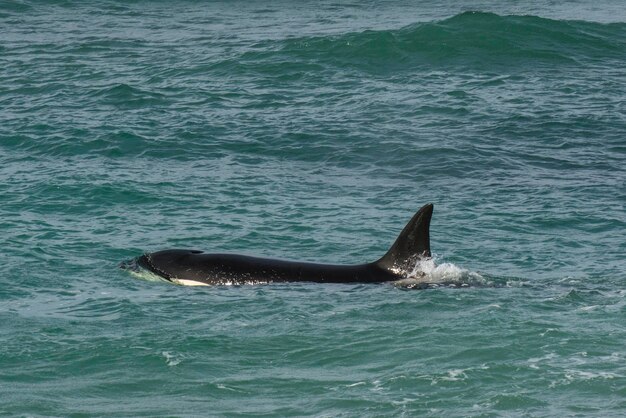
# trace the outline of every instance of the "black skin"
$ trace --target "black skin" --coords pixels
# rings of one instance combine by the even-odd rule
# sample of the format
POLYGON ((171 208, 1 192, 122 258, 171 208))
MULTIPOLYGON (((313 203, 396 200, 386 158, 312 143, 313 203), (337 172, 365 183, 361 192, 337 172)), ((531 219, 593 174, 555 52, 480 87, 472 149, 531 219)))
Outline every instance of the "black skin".
POLYGON ((190 280, 207 284, 222 284, 229 283, 236 284, 259 283, 294 282, 344 283, 374 283, 398 280, 402 277, 378 266, 374 263, 355 265, 335 265, 279 260, 246 256, 234 254, 206 254, 188 250, 166 250, 141 256, 137 261, 139 265, 168 280, 177 279, 190 280))
MULTIPOLYGON (((210 254, 195 250, 186 250, 174 249, 145 254, 136 259, 136 264, 170 281, 187 280, 211 285, 230 284, 247 284, 281 282, 355 283, 377 283, 400 280, 408 275, 417 261, 430 257, 429 228, 433 205, 429 204, 422 207, 407 224, 389 251, 380 259, 371 263, 355 265, 336 265, 269 259, 233 254, 210 254)), ((128 268, 130 263, 122 263, 121 268, 128 268)))

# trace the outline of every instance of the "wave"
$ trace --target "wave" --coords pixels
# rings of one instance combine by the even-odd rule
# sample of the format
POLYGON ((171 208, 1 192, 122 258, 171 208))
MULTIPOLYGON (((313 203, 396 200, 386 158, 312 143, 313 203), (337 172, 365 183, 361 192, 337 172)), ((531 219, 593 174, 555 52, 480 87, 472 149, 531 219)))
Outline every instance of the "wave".
MULTIPOLYGON (((332 36, 299 38, 287 40, 278 51, 269 52, 275 55, 285 55, 312 63, 320 61, 371 69, 410 68, 422 65, 457 65, 478 66, 540 64, 578 64, 599 59, 624 59, 626 48, 626 24, 620 23, 604 24, 579 21, 563 21, 531 16, 501 16, 493 13, 475 12, 466 12, 442 21, 414 24, 397 30, 369 31, 332 36)), ((247 59, 261 58, 266 52, 248 52, 247 59)))
POLYGON ((129 107, 142 107, 147 106, 162 105, 167 103, 165 95, 161 93, 144 90, 123 83, 121 84, 116 84, 98 89, 90 94, 94 97, 100 98, 101 102, 118 106, 129 107))

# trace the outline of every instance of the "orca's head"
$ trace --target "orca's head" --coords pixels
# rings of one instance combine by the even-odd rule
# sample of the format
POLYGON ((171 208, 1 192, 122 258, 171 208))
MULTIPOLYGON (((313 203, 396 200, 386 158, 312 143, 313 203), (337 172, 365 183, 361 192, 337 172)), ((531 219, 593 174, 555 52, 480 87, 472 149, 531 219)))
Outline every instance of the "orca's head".
POLYGON ((183 250, 175 249, 173 250, 167 250, 151 253, 147 253, 139 257, 136 262, 139 266, 148 270, 168 280, 176 279, 182 275, 180 273, 189 272, 189 267, 196 255, 204 252, 197 250, 183 250))

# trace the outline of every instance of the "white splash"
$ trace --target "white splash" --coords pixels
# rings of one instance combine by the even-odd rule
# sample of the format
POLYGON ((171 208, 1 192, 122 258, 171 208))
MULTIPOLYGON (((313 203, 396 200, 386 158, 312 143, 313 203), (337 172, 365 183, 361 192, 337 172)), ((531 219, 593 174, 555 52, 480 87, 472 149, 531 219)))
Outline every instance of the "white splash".
POLYGON ((176 354, 172 354, 171 352, 167 351, 163 351, 161 354, 165 359, 168 366, 175 366, 179 364, 183 359, 184 358, 180 355, 176 354))
POLYGON ((395 286, 410 288, 420 286, 428 285, 428 287, 436 287, 449 285, 456 287, 465 287, 474 284, 485 284, 485 279, 480 274, 460 267, 452 263, 445 263, 437 264, 434 257, 432 258, 418 260, 411 271, 406 278, 394 282, 395 286))

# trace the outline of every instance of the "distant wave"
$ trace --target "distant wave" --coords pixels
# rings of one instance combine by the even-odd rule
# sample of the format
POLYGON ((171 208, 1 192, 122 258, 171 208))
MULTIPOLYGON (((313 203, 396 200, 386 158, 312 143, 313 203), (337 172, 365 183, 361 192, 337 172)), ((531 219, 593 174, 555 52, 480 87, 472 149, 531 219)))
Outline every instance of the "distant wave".
POLYGON ((532 16, 500 16, 492 13, 466 12, 438 22, 417 23, 397 30, 369 31, 332 36, 299 38, 286 41, 278 53, 294 55, 294 58, 326 61, 375 69, 381 67, 410 67, 422 65, 511 65, 547 63, 551 65, 562 63, 577 63, 597 59, 624 59, 626 42, 626 23, 604 24, 579 21, 562 21, 532 16))

